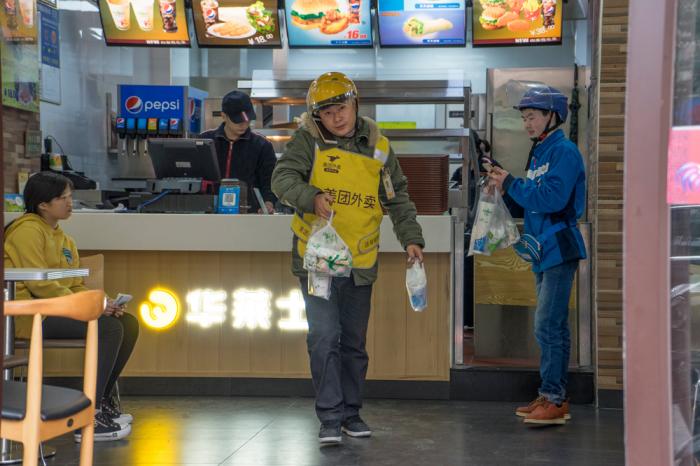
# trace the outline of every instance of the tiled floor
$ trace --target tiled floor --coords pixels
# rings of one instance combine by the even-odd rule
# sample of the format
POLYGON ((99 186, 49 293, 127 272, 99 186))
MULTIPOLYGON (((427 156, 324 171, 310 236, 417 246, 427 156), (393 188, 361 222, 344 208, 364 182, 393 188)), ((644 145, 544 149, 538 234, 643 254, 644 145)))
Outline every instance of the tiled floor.
MULTIPOLYGON (((317 440, 318 424, 313 411, 313 400, 288 398, 192 398, 140 397, 123 399, 124 408, 135 417, 131 436, 121 442, 96 443, 94 461, 95 465, 154 465, 345 466, 423 465, 434 466, 471 465, 596 465, 623 465, 623 420, 621 411, 596 410, 588 406, 572 406, 573 420, 565 426, 538 428, 527 427, 513 413, 516 403, 368 400, 362 414, 375 431, 371 439, 344 439, 342 446, 319 447, 317 440)), ((46 462, 50 465, 77 465, 79 448, 70 435, 49 442, 58 449, 57 455, 46 462)))

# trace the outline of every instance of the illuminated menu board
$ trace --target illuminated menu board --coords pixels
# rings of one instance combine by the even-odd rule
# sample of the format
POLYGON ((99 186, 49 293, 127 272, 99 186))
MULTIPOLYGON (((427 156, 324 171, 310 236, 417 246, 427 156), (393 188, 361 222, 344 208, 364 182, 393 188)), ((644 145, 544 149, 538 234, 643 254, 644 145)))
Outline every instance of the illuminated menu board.
POLYGON ((373 45, 370 6, 370 0, 287 0, 286 15, 287 34, 290 47, 370 47, 373 45))
POLYGON ((115 45, 189 46, 190 42, 184 0, 99 0, 99 6, 106 44, 115 45))
POLYGON ((477 46, 561 44, 562 26, 562 0, 475 0, 473 15, 473 45, 477 46))
POLYGON ((429 0, 425 1, 415 0, 378 0, 378 17, 380 46, 463 46, 466 42, 466 19, 465 0, 429 0))
POLYGON ((195 29, 199 45, 205 47, 270 47, 281 46, 277 0, 193 0, 193 9, 195 29))

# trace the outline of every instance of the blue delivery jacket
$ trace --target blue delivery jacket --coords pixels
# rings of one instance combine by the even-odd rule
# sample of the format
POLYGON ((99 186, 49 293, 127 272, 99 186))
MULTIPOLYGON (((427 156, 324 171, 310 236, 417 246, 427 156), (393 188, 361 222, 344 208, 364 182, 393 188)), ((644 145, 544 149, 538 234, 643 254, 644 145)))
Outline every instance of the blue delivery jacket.
POLYGON ((581 155, 576 145, 567 139, 562 130, 558 129, 535 147, 526 180, 509 175, 503 183, 506 203, 515 217, 523 216, 525 233, 538 237, 553 224, 564 222, 570 226, 547 238, 542 247, 542 261, 538 264, 533 264, 533 272, 541 272, 566 262, 586 258, 585 246, 581 234, 576 226, 577 219, 581 217, 585 209, 586 195, 585 169, 581 155))

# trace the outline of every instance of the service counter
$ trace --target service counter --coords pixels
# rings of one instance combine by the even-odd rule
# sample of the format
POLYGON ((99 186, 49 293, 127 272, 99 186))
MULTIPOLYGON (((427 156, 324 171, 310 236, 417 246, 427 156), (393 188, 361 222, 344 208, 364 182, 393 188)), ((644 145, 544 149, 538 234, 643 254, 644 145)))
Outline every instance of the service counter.
MULTIPOLYGON (((134 353, 122 375, 145 377, 204 377, 309 378, 304 307, 298 281, 290 272, 292 235, 289 227, 292 216, 76 213, 61 226, 76 240, 82 255, 103 254, 105 289, 112 297, 121 292, 134 295, 127 311, 138 316, 141 323, 141 334, 134 353)), ((429 305, 426 311, 417 314, 410 308, 405 287, 406 255, 395 237, 388 216, 382 222, 379 280, 375 283, 367 343, 370 360, 368 378, 378 380, 448 381, 450 377, 450 335, 452 282, 451 259, 453 220, 451 216, 418 216, 426 240, 425 261, 429 287, 429 305)), ((48 376, 75 375, 82 355, 74 350, 55 351, 46 359, 45 372, 48 376)), ((5 214, 6 223, 19 214, 5 214)))

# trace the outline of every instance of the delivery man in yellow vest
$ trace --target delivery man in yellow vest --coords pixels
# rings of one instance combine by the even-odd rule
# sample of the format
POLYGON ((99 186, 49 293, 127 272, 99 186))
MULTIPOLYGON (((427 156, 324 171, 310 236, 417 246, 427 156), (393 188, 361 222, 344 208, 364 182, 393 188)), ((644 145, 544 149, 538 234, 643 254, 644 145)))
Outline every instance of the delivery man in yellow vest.
MULTIPOLYGON (((358 94, 355 84, 343 73, 331 72, 322 75, 311 84, 307 96, 308 112, 302 115, 300 125, 277 164, 272 177, 272 189, 282 202, 297 210, 291 225, 294 233, 292 272, 300 278, 309 328, 307 340, 312 376, 316 394, 316 413, 321 422, 319 437, 320 443, 340 443, 341 432, 353 437, 369 437, 372 431, 358 415, 362 405, 362 390, 368 366, 368 357, 365 347, 370 308, 372 285, 376 279, 380 224, 383 217, 382 206, 386 208, 394 225, 394 229, 410 261, 421 261, 424 244, 421 227, 416 220, 416 210, 407 193, 407 182, 386 137, 382 135, 374 120, 358 117, 358 94), (332 211, 334 227, 353 253, 353 267, 351 278, 332 278, 330 300, 310 295, 307 290, 307 274, 303 267, 303 256, 313 221, 319 217, 328 219, 332 211)), ((396 288, 402 288, 404 283, 395 283, 396 288)))

